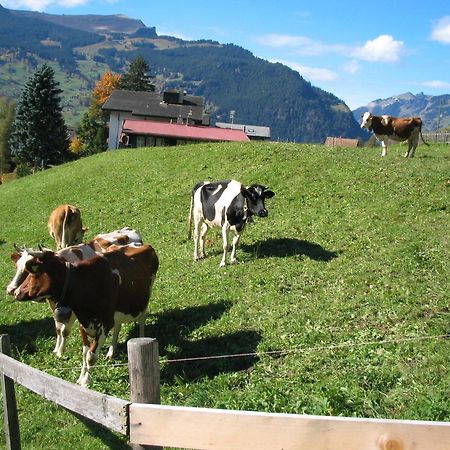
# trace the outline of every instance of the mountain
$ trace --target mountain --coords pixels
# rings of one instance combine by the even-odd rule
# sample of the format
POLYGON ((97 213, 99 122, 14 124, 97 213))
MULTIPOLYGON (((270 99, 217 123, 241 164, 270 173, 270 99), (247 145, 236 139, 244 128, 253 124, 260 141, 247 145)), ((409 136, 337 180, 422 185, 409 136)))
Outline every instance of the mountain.
POLYGON ((272 140, 304 142, 323 142, 327 136, 360 137, 365 136, 346 104, 334 95, 311 85, 295 71, 279 63, 272 63, 256 57, 249 51, 237 46, 209 40, 187 41, 168 36, 159 36, 154 27, 147 27, 140 21, 121 15, 100 16, 96 15, 78 16, 56 15, 6 9, 0 6, 0 95, 13 99, 18 99, 25 84, 38 66, 44 62, 52 66, 63 93, 62 98, 63 113, 69 126, 76 127, 89 104, 90 94, 95 83, 108 69, 122 74, 130 61, 140 54, 146 59, 151 68, 157 90, 181 87, 190 94, 203 96, 210 113, 212 123, 229 121, 230 110, 235 110, 235 122, 271 127, 272 140))
POLYGON ((30 11, 10 11, 14 14, 21 18, 25 17, 50 22, 58 25, 94 33, 134 33, 145 26, 142 21, 130 18, 124 15, 58 15, 42 13, 30 11))
POLYGON ((406 93, 384 99, 374 100, 367 105, 356 109, 352 112, 356 120, 360 120, 361 115, 365 112, 368 111, 376 115, 389 115, 399 117, 421 117, 423 121, 423 130, 428 131, 433 131, 450 126, 450 95, 445 95, 433 96, 420 93, 416 95, 408 92, 406 93))

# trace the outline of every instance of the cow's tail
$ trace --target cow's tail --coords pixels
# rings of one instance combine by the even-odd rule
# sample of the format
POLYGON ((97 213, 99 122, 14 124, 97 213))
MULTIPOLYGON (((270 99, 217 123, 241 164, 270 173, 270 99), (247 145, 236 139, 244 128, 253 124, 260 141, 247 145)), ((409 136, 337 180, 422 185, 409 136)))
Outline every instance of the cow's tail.
POLYGON ((67 205, 65 207, 63 223, 62 224, 62 231, 61 240, 60 244, 61 248, 65 248, 67 246, 66 239, 66 222, 68 219, 70 212, 71 212, 70 207, 71 206, 67 205))
POLYGON ((425 145, 429 146, 430 144, 425 141, 423 137, 421 127, 420 128, 420 136, 422 140, 422 141, 425 145))
POLYGON ((188 240, 190 240, 192 235, 192 221, 193 211, 194 193, 194 189, 191 194, 190 209, 189 213, 188 226, 188 237, 187 235, 188 240))

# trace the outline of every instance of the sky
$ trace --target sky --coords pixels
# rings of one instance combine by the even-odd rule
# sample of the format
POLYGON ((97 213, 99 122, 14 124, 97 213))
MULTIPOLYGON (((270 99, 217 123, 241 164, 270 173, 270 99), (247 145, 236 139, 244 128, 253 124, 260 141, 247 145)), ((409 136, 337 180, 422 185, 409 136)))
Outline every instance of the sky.
POLYGON ((210 39, 225 43, 233 43, 250 51, 257 57, 273 62, 280 62, 297 71, 313 85, 332 93, 341 99, 353 110, 374 100, 386 98, 408 92, 415 94, 440 95, 450 93, 450 0, 379 0, 375 2, 359 0, 252 0, 210 1, 148 0, 0 0, 5 8, 37 11, 53 14, 122 14, 142 21, 147 27, 156 27, 157 35, 169 35, 188 40, 210 39))

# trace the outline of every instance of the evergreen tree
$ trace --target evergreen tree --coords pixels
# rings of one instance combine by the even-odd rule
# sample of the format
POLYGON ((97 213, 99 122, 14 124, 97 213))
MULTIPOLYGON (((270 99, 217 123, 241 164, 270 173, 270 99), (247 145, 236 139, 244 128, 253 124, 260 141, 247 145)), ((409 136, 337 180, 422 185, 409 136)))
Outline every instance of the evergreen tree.
POLYGON ((130 64, 126 72, 122 75, 119 88, 123 90, 140 91, 144 91, 151 92, 155 91, 155 86, 151 82, 151 76, 149 75, 150 67, 142 56, 137 56, 130 64))
POLYGON ((16 115, 11 128, 12 129, 9 141, 11 153, 18 164, 25 164, 31 166, 34 171, 52 164, 58 164, 70 159, 68 132, 63 118, 59 95, 62 91, 58 88, 59 83, 55 81, 53 68, 45 64, 38 68, 26 85, 17 106, 16 115))
POLYGON ((11 158, 8 142, 11 129, 11 125, 14 118, 15 108, 15 103, 12 101, 8 101, 5 97, 0 97, 0 174, 8 172, 13 168, 13 164, 11 158))

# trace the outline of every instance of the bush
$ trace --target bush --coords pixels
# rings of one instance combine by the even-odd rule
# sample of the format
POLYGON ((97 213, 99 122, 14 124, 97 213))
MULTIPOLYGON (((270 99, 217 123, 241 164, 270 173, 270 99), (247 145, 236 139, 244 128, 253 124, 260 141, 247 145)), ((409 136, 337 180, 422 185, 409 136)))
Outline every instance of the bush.
POLYGON ((32 174, 33 172, 31 166, 26 163, 22 162, 20 163, 18 163, 15 170, 16 176, 19 178, 27 176, 32 174))

